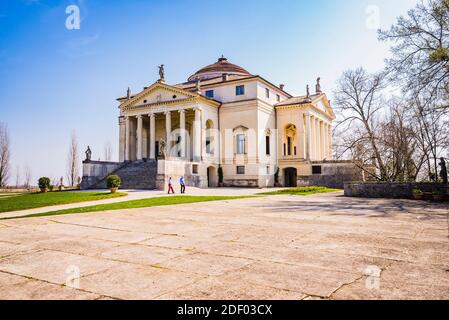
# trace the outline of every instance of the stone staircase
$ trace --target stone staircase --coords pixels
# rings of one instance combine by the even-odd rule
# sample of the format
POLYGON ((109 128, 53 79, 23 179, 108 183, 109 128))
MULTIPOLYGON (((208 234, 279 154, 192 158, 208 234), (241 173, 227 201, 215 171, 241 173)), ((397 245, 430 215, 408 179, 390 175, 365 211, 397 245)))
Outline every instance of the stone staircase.
MULTIPOLYGON (((121 179, 121 189, 138 189, 151 190, 156 189, 157 166, 157 162, 154 160, 149 160, 145 161, 136 161, 130 162, 107 175, 118 175, 121 179)), ((106 179, 108 178, 106 177, 91 186, 90 185, 89 189, 103 189, 107 188, 106 179)))

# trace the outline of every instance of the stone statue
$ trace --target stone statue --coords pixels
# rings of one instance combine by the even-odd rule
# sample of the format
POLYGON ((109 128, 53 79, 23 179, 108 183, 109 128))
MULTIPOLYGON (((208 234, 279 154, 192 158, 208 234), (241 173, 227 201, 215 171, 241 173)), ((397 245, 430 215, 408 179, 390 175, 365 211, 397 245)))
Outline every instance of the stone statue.
POLYGON ((159 143, 159 153, 165 160, 166 152, 166 143, 164 139, 161 139, 159 143))
POLYGON ((445 161, 446 160, 442 157, 440 160, 442 161, 439 164, 439 165, 441 168, 440 172, 440 176, 444 184, 448 184, 448 176, 447 169, 445 161))
POLYGON ((318 94, 322 93, 321 89, 320 80, 321 80, 319 76, 317 79, 316 89, 316 93, 318 94))
POLYGON ((310 89, 308 84, 306 87, 306 97, 309 98, 310 96, 310 89))
POLYGON ((165 79, 165 74, 164 65, 162 64, 158 67, 159 69, 159 71, 160 81, 164 81, 165 79))
POLYGON ((198 78, 196 81, 196 91, 199 92, 200 92, 201 88, 201 80, 198 78))
POLYGON ((131 94, 130 87, 128 87, 127 92, 127 98, 129 101, 131 94))
POLYGON ((85 150, 86 157, 85 161, 91 161, 91 157, 92 153, 90 148, 88 145, 86 152, 85 150))

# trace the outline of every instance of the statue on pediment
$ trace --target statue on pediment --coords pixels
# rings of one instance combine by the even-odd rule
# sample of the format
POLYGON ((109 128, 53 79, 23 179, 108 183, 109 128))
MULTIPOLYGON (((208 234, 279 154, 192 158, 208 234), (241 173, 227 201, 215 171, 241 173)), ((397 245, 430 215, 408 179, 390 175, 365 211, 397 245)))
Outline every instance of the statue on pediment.
POLYGON ((162 65, 158 66, 159 70, 160 81, 164 81, 165 79, 165 75, 164 64, 160 64, 162 65))
POLYGON ((318 94, 322 93, 321 89, 321 85, 320 82, 321 78, 319 77, 317 78, 316 89, 316 93, 318 94))

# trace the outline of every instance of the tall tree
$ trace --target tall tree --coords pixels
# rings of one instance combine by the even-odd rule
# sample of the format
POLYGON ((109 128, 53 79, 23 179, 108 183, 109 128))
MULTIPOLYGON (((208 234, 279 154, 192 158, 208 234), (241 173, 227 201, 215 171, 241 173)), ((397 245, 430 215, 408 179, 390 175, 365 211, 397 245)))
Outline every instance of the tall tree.
POLYGON ((27 189, 28 188, 31 186, 32 177, 32 173, 31 169, 27 164, 24 168, 24 185, 27 189))
POLYGON ((395 42, 392 48, 392 58, 387 61, 387 68, 395 80, 402 84, 405 91, 414 96, 425 96, 427 100, 442 103, 444 107, 448 108, 449 86, 449 0, 420 0, 417 6, 408 12, 407 16, 401 16, 389 30, 379 31, 379 40, 395 42))
POLYGON ((73 131, 72 131, 67 160, 67 178, 69 183, 73 188, 77 182, 79 170, 79 163, 78 146, 76 134, 75 130, 73 131))
POLYGON ((0 187, 6 186, 9 177, 10 165, 10 145, 9 134, 7 126, 5 123, 0 123, 0 187))
POLYGON ((365 160, 370 160, 369 165, 375 164, 378 170, 379 174, 374 174, 378 180, 387 181, 388 179, 387 171, 377 141, 375 132, 377 128, 376 118, 378 113, 382 106, 381 101, 382 97, 381 93, 384 87, 384 74, 369 74, 362 68, 345 71, 338 82, 338 87, 335 93, 335 102, 337 106, 337 110, 342 118, 337 127, 343 127, 345 131, 353 130, 353 134, 346 139, 347 145, 346 149, 351 151, 355 160, 364 160, 358 163, 361 167, 368 165, 365 160))
POLYGON ((105 161, 111 161, 112 157, 112 147, 110 142, 108 141, 107 141, 104 148, 104 157, 105 161))
POLYGON ((20 167, 18 166, 16 166, 16 174, 15 178, 16 178, 15 184, 16 188, 20 187, 20 178, 21 180, 20 167))

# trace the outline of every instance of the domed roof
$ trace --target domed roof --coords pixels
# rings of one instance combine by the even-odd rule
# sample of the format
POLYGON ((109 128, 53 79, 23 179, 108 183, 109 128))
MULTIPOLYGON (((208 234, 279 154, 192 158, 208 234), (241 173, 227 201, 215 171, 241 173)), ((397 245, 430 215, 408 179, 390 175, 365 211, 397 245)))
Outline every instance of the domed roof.
POLYGON ((231 63, 223 56, 215 63, 207 66, 201 69, 194 74, 188 78, 188 81, 194 81, 198 79, 203 80, 209 79, 222 76, 224 74, 235 75, 252 76, 249 72, 243 68, 237 65, 231 63))

